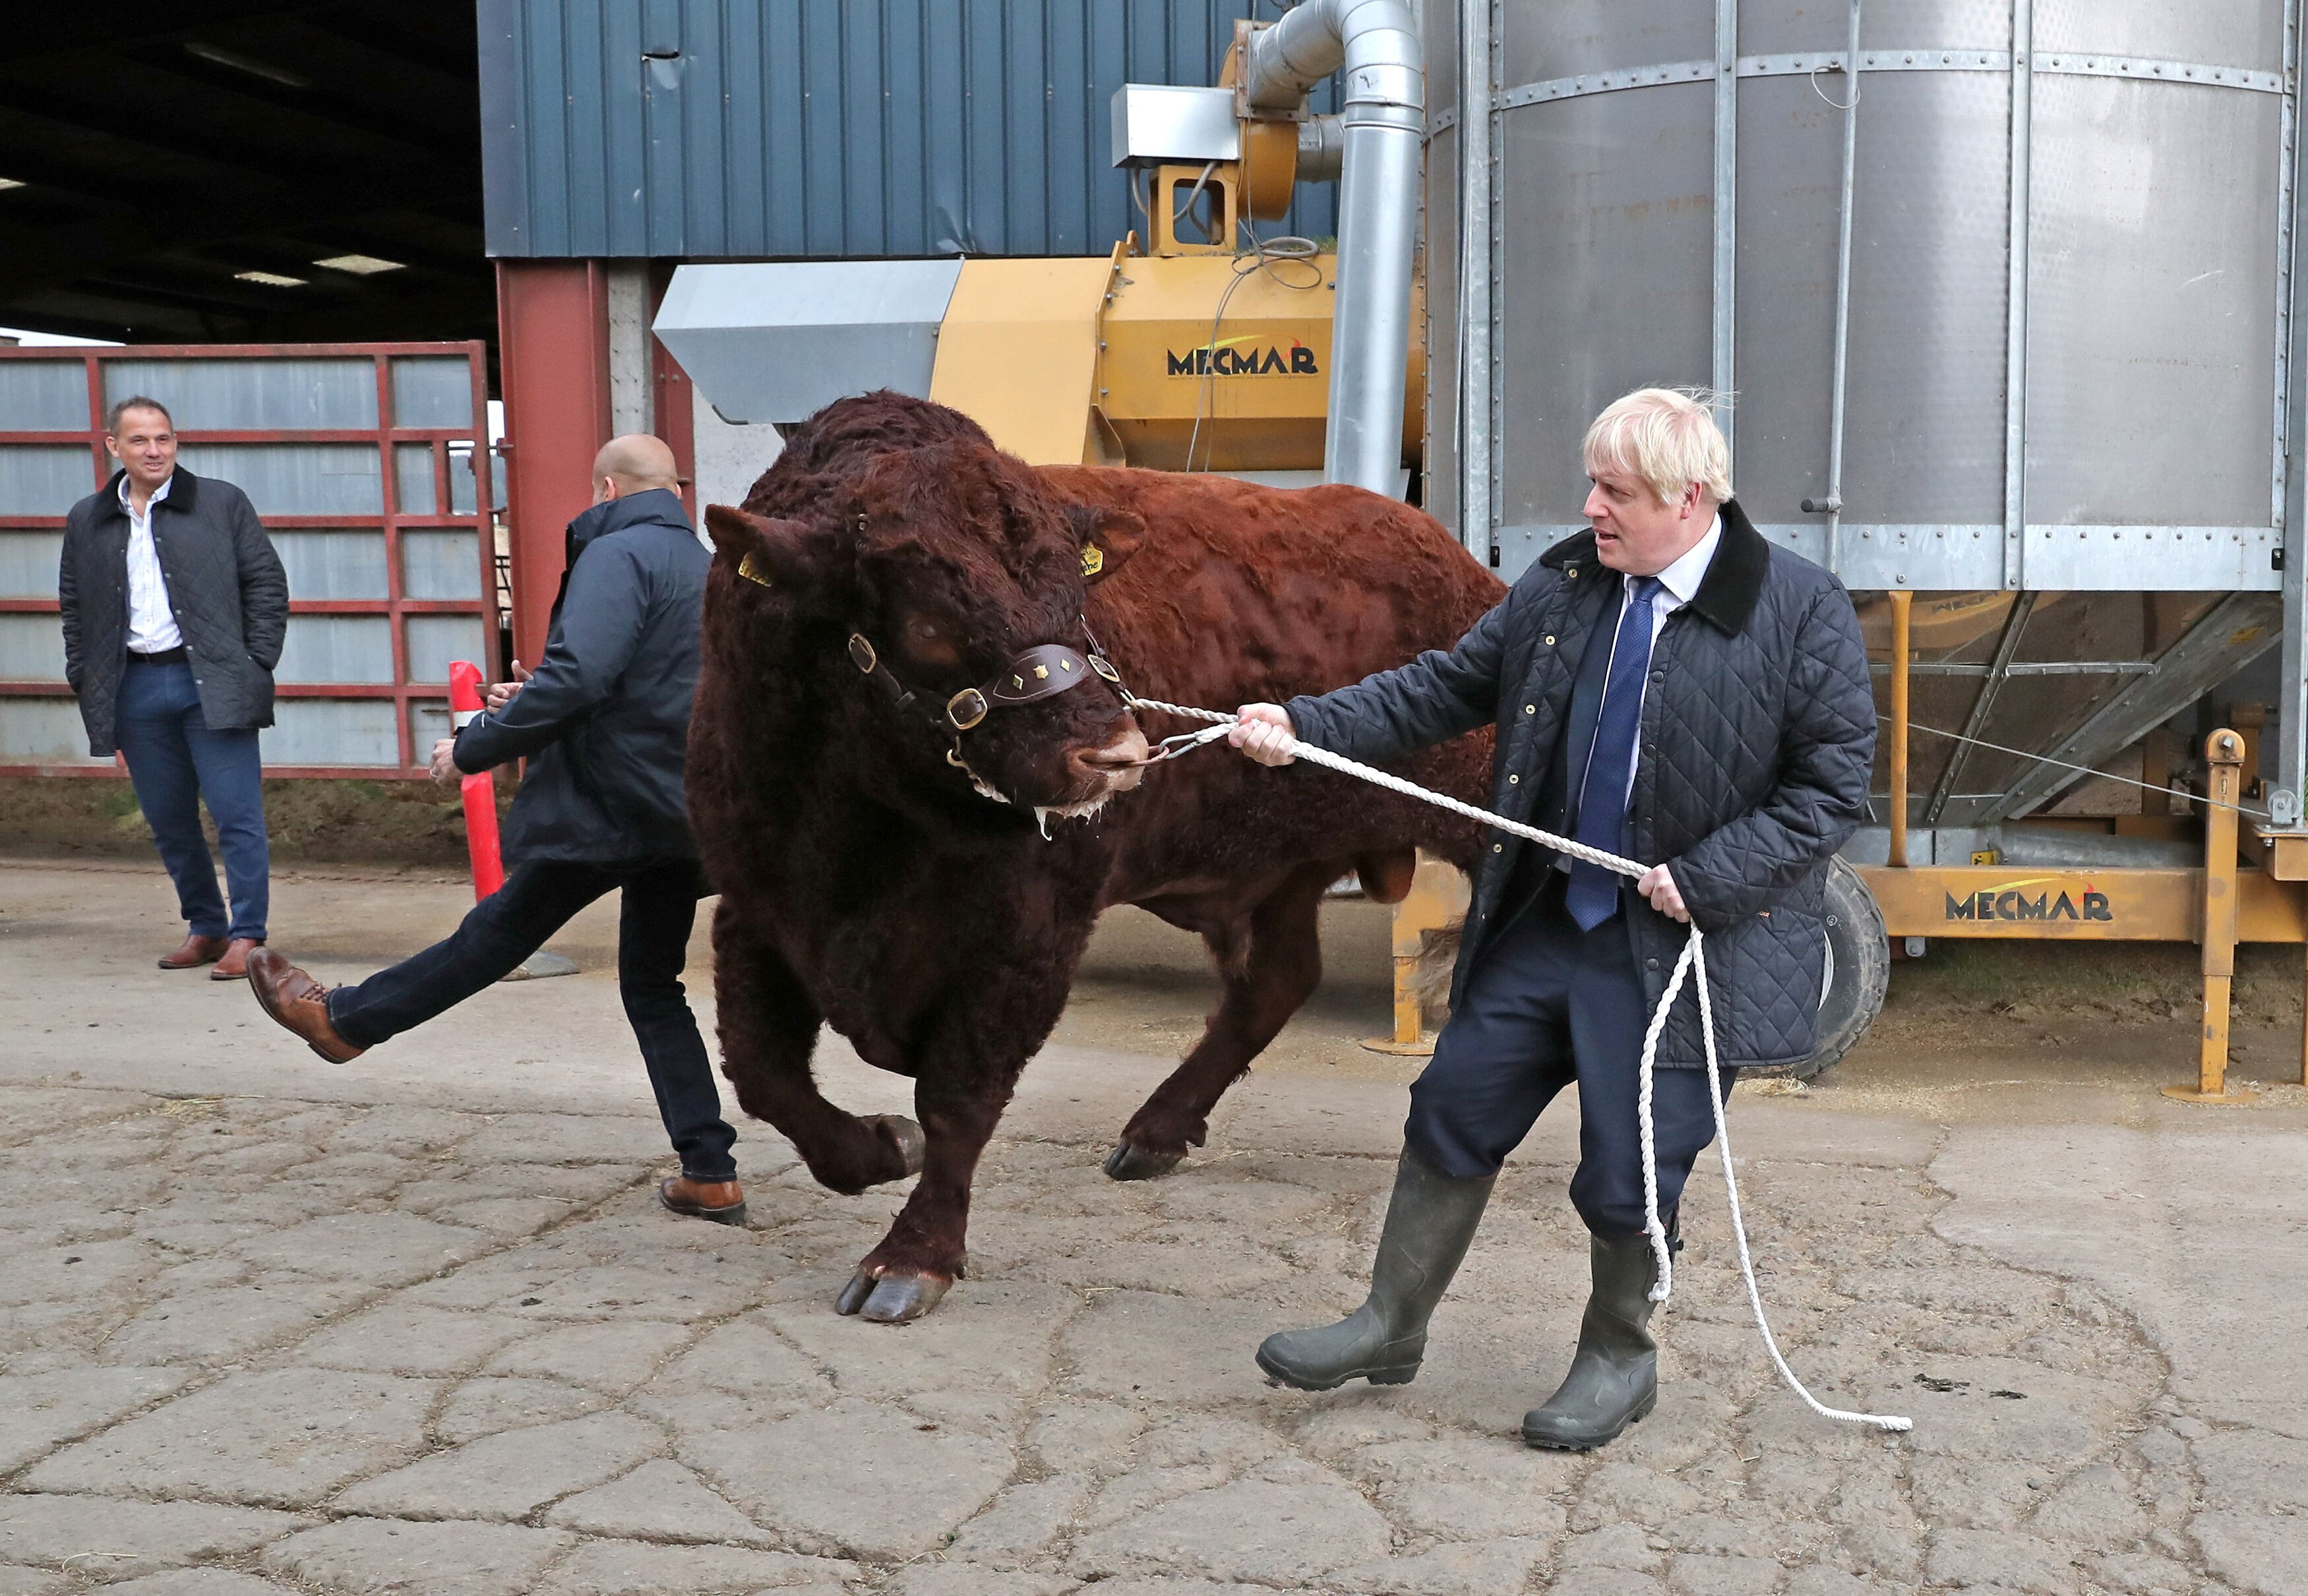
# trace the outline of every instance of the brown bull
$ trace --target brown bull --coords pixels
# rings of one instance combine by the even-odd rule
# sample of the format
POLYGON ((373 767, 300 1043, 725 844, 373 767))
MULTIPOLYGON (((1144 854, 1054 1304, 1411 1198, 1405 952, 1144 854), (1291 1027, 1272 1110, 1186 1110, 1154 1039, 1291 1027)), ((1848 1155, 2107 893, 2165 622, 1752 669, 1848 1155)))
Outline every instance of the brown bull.
MULTIPOLYGON (((1429 517, 1380 496, 1340 486, 1287 493, 1216 477, 1021 464, 956 411, 884 392, 835 403, 797 431, 739 511, 712 507, 706 519, 719 552, 709 583, 687 778, 693 820, 720 900, 714 924, 720 1043, 741 1106, 789 1137, 820 1183, 846 1194, 919 1172, 918 1187, 838 1301, 840 1310, 893 1322, 926 1312, 962 1271, 973 1171, 1023 1068, 1055 1025, 1096 916, 1109 905, 1136 904, 1206 939, 1225 989, 1201 1042, 1125 1126, 1106 1168, 1118 1180, 1162 1174, 1205 1139, 1208 1113, 1318 983, 1320 895, 1350 869, 1384 902, 1407 891, 1417 847, 1468 864, 1475 828, 1436 810, 1313 768, 1260 768, 1222 749, 1147 768, 1147 737, 1099 665, 1146 697, 1219 708, 1331 689, 1453 641, 1503 591, 1429 517), (917 1119, 852 1116, 819 1094, 809 1061, 824 1022, 875 1067, 915 1077, 917 1119)), ((1403 768, 1411 778, 1477 802, 1486 794, 1487 734, 1426 752, 1403 768)), ((1156 736, 1194 728, 1147 710, 1156 736)))

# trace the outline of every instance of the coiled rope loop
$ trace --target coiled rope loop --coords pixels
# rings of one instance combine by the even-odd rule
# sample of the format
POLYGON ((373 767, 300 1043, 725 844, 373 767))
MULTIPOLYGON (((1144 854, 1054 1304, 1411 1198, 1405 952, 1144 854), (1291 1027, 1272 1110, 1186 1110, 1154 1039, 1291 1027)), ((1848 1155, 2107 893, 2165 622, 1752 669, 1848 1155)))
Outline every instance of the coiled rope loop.
MULTIPOLYGON (((1653 1112, 1653 1082, 1657 1052, 1670 1012, 1687 979, 1694 974, 1712 1106, 1728 1206, 1742 1273, 1760 1337, 1779 1377, 1813 1412, 1829 1420, 1872 1425, 1890 1432, 1906 1432, 1914 1427, 1911 1417, 1872 1414, 1830 1408, 1814 1398, 1789 1367, 1767 1319, 1745 1232, 1728 1131, 1702 933, 1694 923, 1647 1029, 1639 1066, 1638 1113, 1645 1200, 1645 1230, 1657 1263, 1657 1280, 1649 1293, 1655 1302, 1667 1301, 1674 1283, 1672 1250, 1659 1213, 1653 1112)), ((1630 878, 1647 874, 1647 866, 1494 813, 1294 738, 1285 746, 1291 756, 1413 798, 1630 878)), ((1126 694, 1133 708, 1151 709, 1216 725, 1236 723, 1238 716, 1126 694)))

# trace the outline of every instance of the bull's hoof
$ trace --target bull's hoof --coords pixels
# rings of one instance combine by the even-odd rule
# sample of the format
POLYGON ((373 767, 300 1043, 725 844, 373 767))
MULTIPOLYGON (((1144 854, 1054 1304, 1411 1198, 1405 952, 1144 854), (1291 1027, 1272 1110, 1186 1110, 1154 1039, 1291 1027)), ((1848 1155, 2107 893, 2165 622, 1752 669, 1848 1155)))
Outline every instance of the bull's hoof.
POLYGON ((909 1118, 892 1114, 878 1114, 862 1117, 865 1123, 878 1129, 896 1145, 904 1163, 903 1178, 918 1174, 923 1167, 926 1156, 926 1137, 919 1125, 909 1118))
POLYGON ((1168 1153, 1138 1146, 1125 1139, 1118 1142, 1104 1162, 1104 1172, 1115 1180, 1136 1180, 1155 1179, 1169 1173, 1185 1156, 1184 1152, 1168 1153))
POLYGON ((845 1286, 837 1300, 837 1311, 843 1315, 857 1315, 872 1323, 904 1323, 922 1317, 934 1309, 951 1287, 951 1281, 936 1275, 890 1274, 879 1279, 861 1271, 845 1286))

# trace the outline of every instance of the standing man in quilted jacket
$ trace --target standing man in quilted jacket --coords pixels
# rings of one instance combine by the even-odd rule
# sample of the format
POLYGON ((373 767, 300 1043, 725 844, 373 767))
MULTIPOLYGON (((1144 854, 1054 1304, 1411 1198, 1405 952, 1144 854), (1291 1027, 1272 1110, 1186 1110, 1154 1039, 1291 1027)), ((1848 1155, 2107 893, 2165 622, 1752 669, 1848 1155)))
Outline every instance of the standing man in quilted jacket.
POLYGON ((159 401, 137 396, 115 403, 108 419, 106 447, 122 468, 101 490, 74 505, 67 516, 58 580, 67 678, 78 699, 93 756, 125 755, 137 799, 175 887, 189 933, 181 948, 158 960, 164 970, 210 966, 217 981, 245 977, 247 955, 267 938, 269 852, 262 793, 258 729, 273 725, 273 676, 285 639, 289 601, 283 567, 247 498, 237 487, 178 467, 172 418, 159 401), (229 894, 228 916, 199 816, 203 800, 217 824, 229 894))
MULTIPOLYGON (((1851 598, 1833 575, 1761 538, 1731 496, 1727 444, 1706 408, 1689 395, 1654 388, 1629 394, 1602 412, 1583 442, 1590 529, 1554 545, 1456 647, 1322 696, 1244 708, 1231 740, 1262 763, 1286 762, 1286 737, 1377 764, 1492 722, 1497 734, 1492 808, 1509 818, 1652 866, 1633 881, 1499 832, 1483 854, 1451 994, 1452 1015, 1412 1093, 1403 1152, 1365 1304, 1339 1324, 1269 1336, 1257 1356, 1269 1376, 1304 1389, 1409 1381, 1423 1358, 1428 1318, 1468 1248, 1501 1165, 1563 1087, 1579 1086, 1580 1159, 1568 1194, 1589 1231, 1592 1289, 1567 1377, 1522 1422, 1530 1446, 1584 1451, 1611 1441, 1657 1402, 1656 1343, 1649 1326, 1657 1263, 1648 1239, 1637 1103, 1643 1036, 1692 924, 1704 930, 1725 1096, 1740 1068, 1806 1058, 1823 974, 1822 882, 1832 854, 1864 816, 1875 718, 1865 656, 1851 598)), ((1716 1131, 1694 983, 1685 984, 1658 1051, 1653 1107, 1658 1211, 1676 1248, 1676 1206, 1691 1167, 1716 1131)))

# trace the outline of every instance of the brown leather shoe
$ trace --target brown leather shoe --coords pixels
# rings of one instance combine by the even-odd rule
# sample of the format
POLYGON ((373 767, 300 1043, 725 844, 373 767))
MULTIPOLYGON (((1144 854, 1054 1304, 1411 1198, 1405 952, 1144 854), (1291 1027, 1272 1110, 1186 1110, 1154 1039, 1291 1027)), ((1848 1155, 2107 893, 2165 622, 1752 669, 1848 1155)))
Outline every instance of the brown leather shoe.
POLYGON ((228 981, 245 979, 248 973, 247 960, 251 952, 263 945, 262 940, 237 939, 231 940, 222 957, 210 972, 210 979, 216 981, 228 981))
POLYGON ((257 944, 245 956, 247 980, 263 1010, 286 1028, 306 1040, 315 1053, 332 1062, 347 1062, 366 1051, 346 1041, 335 1031, 325 1007, 326 990, 276 951, 257 944))
POLYGON ((160 957, 157 962, 159 968, 173 970, 186 969, 216 963, 228 952, 228 945, 225 938, 188 935, 182 946, 174 952, 160 957))
POLYGON ((739 1183, 735 1180, 713 1182, 699 1181, 685 1175, 662 1180, 658 1191, 662 1206, 675 1214, 735 1226, 745 1225, 747 1206, 739 1183))

